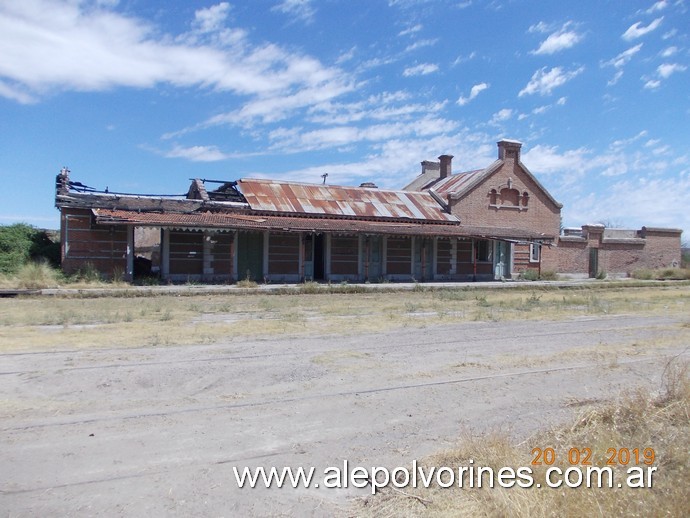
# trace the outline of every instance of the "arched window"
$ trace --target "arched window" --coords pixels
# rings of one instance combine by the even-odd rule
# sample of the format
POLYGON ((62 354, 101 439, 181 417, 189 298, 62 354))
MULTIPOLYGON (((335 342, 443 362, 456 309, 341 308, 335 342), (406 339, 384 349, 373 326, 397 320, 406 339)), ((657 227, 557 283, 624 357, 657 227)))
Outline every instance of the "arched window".
POLYGON ((527 208, 529 199, 529 194, 526 190, 522 195, 522 206, 527 208))
POLYGON ((497 201, 497 193, 496 189, 491 189, 489 193, 490 200, 490 204, 492 205, 496 205, 497 201))

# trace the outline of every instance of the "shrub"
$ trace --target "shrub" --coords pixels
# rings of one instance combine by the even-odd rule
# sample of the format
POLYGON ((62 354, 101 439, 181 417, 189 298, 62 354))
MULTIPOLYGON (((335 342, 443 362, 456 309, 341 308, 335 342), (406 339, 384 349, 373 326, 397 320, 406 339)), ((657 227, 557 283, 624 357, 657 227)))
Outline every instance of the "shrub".
POLYGON ((596 278, 596 279, 601 280, 603 280, 607 278, 607 274, 605 271, 601 270, 597 273, 596 278))
POLYGON ((101 274, 92 263, 86 262, 73 276, 75 281, 78 282, 94 283, 101 282, 102 280, 101 274))
POLYGON ((637 269, 639 270, 634 270, 631 275, 634 278, 640 280, 650 280, 654 278, 654 273, 652 270, 648 269, 637 269))
POLYGON ((678 268, 666 268, 656 272, 656 278, 660 280, 679 280, 690 279, 690 270, 678 268))
POLYGON ((524 280, 531 281, 535 281, 539 279, 539 274, 537 270, 529 269, 522 272, 521 272, 519 277, 524 280))
POLYGON ((254 281, 248 278, 247 278, 237 282, 237 286, 241 288, 257 288, 258 286, 257 282, 254 281))
POLYGON ((31 260, 45 260, 55 266, 59 265, 60 252, 59 242, 50 235, 47 231, 34 228, 30 224, 18 223, 7 226, 0 226, 0 273, 11 274, 17 273, 21 268, 31 260))
POLYGON ((666 268, 655 270, 647 269, 640 269, 632 272, 632 277, 636 279, 647 280, 655 279, 658 280, 681 280, 690 279, 690 270, 679 268, 666 268))
POLYGON ((540 280, 553 281, 555 281, 559 279, 559 277, 557 273, 553 270, 545 270, 541 272, 540 280))
POLYGON ((320 286, 317 282, 311 281, 306 281, 300 286, 299 291, 302 294, 313 294, 321 292, 320 286))

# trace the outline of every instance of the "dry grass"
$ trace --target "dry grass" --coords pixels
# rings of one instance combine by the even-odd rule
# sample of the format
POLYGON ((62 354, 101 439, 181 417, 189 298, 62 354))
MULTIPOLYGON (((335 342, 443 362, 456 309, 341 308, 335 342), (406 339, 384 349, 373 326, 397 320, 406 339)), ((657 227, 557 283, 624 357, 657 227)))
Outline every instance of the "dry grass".
POLYGON ((594 406, 585 403, 576 419, 569 425, 538 434, 519 444, 502 433, 493 433, 480 437, 464 436, 456 448, 430 457, 422 463, 427 469, 432 466, 469 466, 472 458, 474 466, 491 467, 496 473, 502 467, 530 466, 534 457, 533 448, 553 448, 556 453, 555 464, 564 471, 570 467, 567 456, 570 448, 591 448, 591 465, 604 467, 610 455, 608 449, 654 448, 655 458, 650 464, 657 469, 653 476, 653 488, 630 488, 625 484, 627 468, 637 464, 646 469, 644 455, 640 452, 640 462, 614 466, 614 488, 547 488, 544 477, 546 466, 533 466, 535 484, 540 483, 543 487, 481 488, 456 487, 404 488, 405 494, 386 488, 359 503, 353 514, 359 516, 488 516, 541 517, 556 516, 687 516, 689 508, 687 500, 687 479, 690 467, 690 380, 688 376, 688 364, 673 360, 667 368, 664 383, 657 395, 640 390, 623 394, 614 401, 594 406), (623 481, 623 488, 615 487, 623 481))
POLYGON ((665 268, 656 270, 646 269, 641 269, 633 271, 631 275, 634 279, 647 280, 655 279, 656 280, 685 280, 690 279, 690 268, 665 268))
POLYGON ((557 289, 523 290, 459 290, 352 293, 295 293, 276 295, 252 292, 241 295, 211 295, 138 297, 62 298, 29 297, 13 299, 0 299, 0 340, 2 350, 57 348, 195 344, 231 341, 233 337, 254 336, 375 333, 405 327, 419 328, 468 321, 482 321, 573 318, 601 315, 625 314, 687 316, 690 306, 690 286, 672 285, 667 287, 588 289, 562 291, 557 289))

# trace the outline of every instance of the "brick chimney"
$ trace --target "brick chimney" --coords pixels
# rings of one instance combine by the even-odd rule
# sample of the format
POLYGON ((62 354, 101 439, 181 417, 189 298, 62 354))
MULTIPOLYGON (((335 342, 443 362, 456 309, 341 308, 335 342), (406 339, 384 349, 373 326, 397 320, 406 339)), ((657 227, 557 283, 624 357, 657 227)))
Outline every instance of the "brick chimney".
POLYGON ((518 141, 514 140, 502 139, 497 143, 498 147, 498 159, 503 160, 512 159, 516 161, 516 162, 520 160, 520 150, 522 143, 518 141))
POLYGON ((434 173, 435 176, 438 172, 441 165, 437 162, 435 162, 426 160, 421 162, 422 170, 422 174, 433 173, 434 173))
POLYGON ((453 157, 452 155, 442 155, 438 157, 440 161, 440 179, 444 179, 452 174, 452 164, 451 164, 453 157))
POLYGON ((56 195, 65 195, 69 194, 70 189, 69 182, 70 182, 69 177, 70 171, 65 165, 60 171, 56 178, 56 195))

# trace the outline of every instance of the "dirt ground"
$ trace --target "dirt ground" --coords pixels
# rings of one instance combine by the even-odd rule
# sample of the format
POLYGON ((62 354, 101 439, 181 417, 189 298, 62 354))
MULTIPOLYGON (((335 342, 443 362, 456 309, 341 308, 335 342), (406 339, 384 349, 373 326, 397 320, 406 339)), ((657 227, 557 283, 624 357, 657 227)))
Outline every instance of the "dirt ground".
POLYGON ((690 331, 687 321, 674 317, 586 316, 559 321, 470 322, 366 335, 263 339, 249 338, 211 345, 17 352, 0 354, 0 510, 3 516, 131 516, 348 515, 354 499, 368 495, 369 489, 237 488, 232 467, 314 466, 318 477, 328 466, 342 466, 344 458, 353 466, 403 466, 452 444, 463 433, 479 434, 499 428, 519 438, 572 417, 583 405, 605 400, 633 386, 660 391, 663 367, 673 355, 687 355, 690 331))

